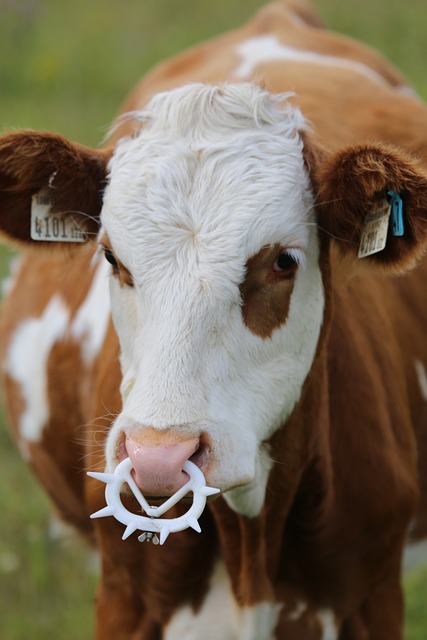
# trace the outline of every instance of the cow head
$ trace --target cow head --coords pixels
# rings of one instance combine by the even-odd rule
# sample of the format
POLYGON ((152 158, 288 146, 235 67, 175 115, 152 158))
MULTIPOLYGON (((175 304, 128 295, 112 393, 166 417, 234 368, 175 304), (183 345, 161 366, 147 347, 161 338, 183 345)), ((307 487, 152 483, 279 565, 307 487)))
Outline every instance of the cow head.
POLYGON ((310 181, 304 166, 301 113, 290 107, 279 109, 279 100, 249 84, 220 89, 207 86, 189 87, 155 97, 145 114, 140 134, 119 144, 110 163, 110 180, 105 193, 102 214, 101 244, 113 266, 111 293, 113 317, 121 345, 123 408, 109 435, 106 457, 111 468, 122 455, 131 455, 140 486, 153 495, 176 490, 185 479, 181 466, 188 457, 202 468, 209 484, 226 490, 249 485, 268 473, 270 463, 265 443, 293 409, 313 358, 323 317, 323 295, 310 181))
POLYGON ((87 231, 100 223, 99 245, 111 267, 110 289, 112 314, 121 349, 123 407, 108 435, 106 449, 107 470, 112 471, 121 459, 131 456, 136 480, 147 496, 170 495, 187 480, 181 466, 189 458, 201 468, 209 485, 221 488, 232 507, 246 515, 255 515, 261 507, 271 464, 267 442, 293 411, 314 359, 324 316, 325 296, 321 263, 328 260, 328 242, 319 243, 319 227, 339 245, 344 267, 350 271, 359 263, 356 253, 365 218, 393 188, 404 195, 407 230, 404 238, 391 240, 380 254, 363 260, 363 268, 397 270, 410 266, 423 250, 426 236, 427 178, 418 165, 398 151, 377 146, 353 148, 320 160, 304 132, 305 124, 299 110, 284 96, 274 96, 252 84, 216 86, 192 85, 156 96, 137 118, 142 122, 138 134, 120 141, 107 165, 108 153, 89 151, 56 137, 26 133, 5 137, 0 145, 0 187, 1 227, 7 236, 27 245, 31 195, 48 189, 52 211, 86 220, 87 231))

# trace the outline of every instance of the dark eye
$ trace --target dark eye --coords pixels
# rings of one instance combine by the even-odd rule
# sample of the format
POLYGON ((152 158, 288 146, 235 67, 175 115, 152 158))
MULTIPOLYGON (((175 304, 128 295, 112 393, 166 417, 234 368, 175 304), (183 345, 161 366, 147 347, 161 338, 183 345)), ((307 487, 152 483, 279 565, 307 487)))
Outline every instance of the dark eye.
POLYGON ((291 252, 287 251, 283 251, 276 260, 273 265, 273 270, 277 273, 282 273, 293 272, 296 268, 298 266, 298 262, 291 252))
POLYGON ((104 249, 104 255, 106 259, 114 268, 118 268, 118 264, 116 259, 110 249, 104 249))

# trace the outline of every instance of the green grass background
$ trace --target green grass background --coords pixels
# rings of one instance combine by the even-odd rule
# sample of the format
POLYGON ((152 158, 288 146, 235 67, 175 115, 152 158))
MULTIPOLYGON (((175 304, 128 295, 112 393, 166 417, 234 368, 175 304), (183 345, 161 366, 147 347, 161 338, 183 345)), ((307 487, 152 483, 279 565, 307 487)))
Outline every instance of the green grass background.
MULTIPOLYGON (((87 145, 98 145, 113 120, 126 93, 145 70, 164 57, 239 24, 264 3, 257 0, 0 0, 0 127, 1 131, 25 127, 56 131, 87 145)), ((93 603, 96 580, 96 560, 73 537, 57 538, 52 523, 52 513, 47 501, 11 444, 5 429, 0 426, 0 639, 5 640, 85 640, 93 637, 93 603)), ((427 5, 423 0, 314 0, 329 26, 380 48, 405 74, 423 98, 427 99, 427 5)), ((405 640, 427 640, 427 569, 412 572, 406 581, 407 609, 405 640)))

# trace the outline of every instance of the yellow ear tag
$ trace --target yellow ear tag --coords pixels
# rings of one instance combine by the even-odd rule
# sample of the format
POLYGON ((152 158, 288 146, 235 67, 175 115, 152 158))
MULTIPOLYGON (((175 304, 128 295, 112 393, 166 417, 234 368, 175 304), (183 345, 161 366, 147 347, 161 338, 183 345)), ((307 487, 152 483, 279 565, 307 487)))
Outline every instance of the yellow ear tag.
POLYGON ((387 236, 388 232, 391 208, 387 200, 384 200, 382 207, 373 214, 366 217, 360 243, 358 254, 358 258, 363 258, 381 251, 385 248, 387 241, 387 236))
POLYGON ((32 240, 37 241, 53 242, 74 243, 85 243, 88 239, 85 230, 70 214, 66 215, 58 213, 54 214, 51 213, 52 201, 47 190, 42 190, 33 195, 31 203, 31 219, 30 236, 32 240))

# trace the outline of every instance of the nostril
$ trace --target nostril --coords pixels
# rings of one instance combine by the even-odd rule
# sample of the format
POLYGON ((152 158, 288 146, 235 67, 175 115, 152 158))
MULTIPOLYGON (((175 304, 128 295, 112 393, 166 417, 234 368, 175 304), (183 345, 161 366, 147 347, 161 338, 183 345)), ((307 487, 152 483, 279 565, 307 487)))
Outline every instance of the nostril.
POLYGON ((117 442, 115 448, 115 454, 117 463, 119 463, 125 459, 128 455, 126 448, 126 438, 124 432, 117 442))
POLYGON ((209 447, 205 442, 201 441, 197 449, 189 459, 192 462, 202 470, 206 464, 209 454, 209 447))

